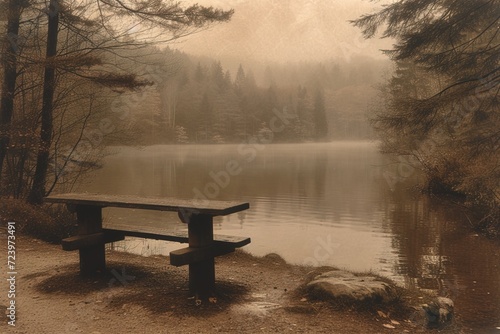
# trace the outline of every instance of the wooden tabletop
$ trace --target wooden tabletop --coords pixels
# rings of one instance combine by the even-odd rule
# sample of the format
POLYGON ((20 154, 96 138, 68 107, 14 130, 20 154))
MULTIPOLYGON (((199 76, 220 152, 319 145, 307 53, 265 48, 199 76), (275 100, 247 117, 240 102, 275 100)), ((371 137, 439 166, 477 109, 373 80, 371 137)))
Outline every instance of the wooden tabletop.
POLYGON ((44 201, 50 203, 60 203, 78 205, 89 205, 101 207, 113 207, 168 211, 186 212, 191 213, 215 216, 221 216, 245 210, 249 208, 249 203, 245 202, 241 202, 189 199, 191 200, 172 198, 149 197, 135 196, 94 194, 84 193, 65 193, 67 194, 52 195, 44 198, 44 201))

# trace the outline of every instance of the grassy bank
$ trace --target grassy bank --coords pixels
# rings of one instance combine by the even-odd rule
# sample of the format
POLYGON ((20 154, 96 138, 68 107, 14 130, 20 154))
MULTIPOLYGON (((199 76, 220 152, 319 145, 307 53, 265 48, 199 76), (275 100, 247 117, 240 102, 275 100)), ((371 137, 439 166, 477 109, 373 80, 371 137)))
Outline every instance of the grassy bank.
POLYGON ((61 239, 69 236, 75 232, 76 228, 76 216, 68 211, 65 206, 57 205, 52 205, 34 206, 27 203, 23 200, 17 199, 2 198, 0 202, 0 220, 1 226, 6 226, 7 222, 15 222, 17 231, 51 243, 60 243, 61 239))

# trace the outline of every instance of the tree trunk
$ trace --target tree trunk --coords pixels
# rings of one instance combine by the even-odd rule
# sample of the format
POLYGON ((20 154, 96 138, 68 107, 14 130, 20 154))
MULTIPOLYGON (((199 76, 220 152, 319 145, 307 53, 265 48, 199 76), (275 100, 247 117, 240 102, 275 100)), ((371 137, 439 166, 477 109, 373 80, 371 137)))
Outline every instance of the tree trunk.
POLYGON ((50 149, 52 140, 53 124, 53 99, 55 88, 55 57, 57 53, 57 44, 59 20, 58 4, 58 0, 50 0, 48 15, 48 30, 44 79, 41 125, 40 140, 36 167, 31 191, 27 200, 33 204, 41 204, 45 193, 46 180, 49 163, 50 149))
POLYGON ((12 118, 14 107, 14 95, 16 86, 17 72, 17 54, 19 50, 19 40, 18 36, 20 23, 21 7, 19 0, 10 0, 8 6, 8 17, 7 28, 4 40, 4 47, 5 53, 3 57, 2 65, 4 70, 0 102, 0 182, 2 179, 2 174, 4 161, 6 157, 8 148, 10 141, 10 132, 9 130, 12 118))

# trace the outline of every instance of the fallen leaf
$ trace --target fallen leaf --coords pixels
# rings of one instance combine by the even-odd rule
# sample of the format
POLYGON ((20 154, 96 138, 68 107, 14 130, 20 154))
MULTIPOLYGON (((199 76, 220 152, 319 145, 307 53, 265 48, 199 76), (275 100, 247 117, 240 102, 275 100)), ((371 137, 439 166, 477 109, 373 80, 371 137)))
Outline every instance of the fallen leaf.
POLYGON ((386 328, 392 329, 395 329, 396 327, 390 324, 384 324, 382 325, 386 328))
POLYGON ((377 310, 377 313, 380 317, 385 318, 389 317, 383 312, 379 310, 378 312, 377 310))
POLYGON ((399 322, 395 320, 391 320, 391 323, 395 325, 400 325, 400 323, 399 322))
POLYGON ((307 301, 307 298, 301 298, 300 301, 303 302, 307 301))

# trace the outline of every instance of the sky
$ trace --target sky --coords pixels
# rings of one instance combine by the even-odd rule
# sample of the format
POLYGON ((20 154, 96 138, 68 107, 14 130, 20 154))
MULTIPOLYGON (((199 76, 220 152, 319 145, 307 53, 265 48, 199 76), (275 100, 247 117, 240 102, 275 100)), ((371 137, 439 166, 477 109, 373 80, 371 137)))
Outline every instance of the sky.
POLYGON ((215 58, 228 57, 237 59, 270 62, 320 61, 338 58, 348 61, 355 55, 362 55, 380 58, 385 57, 380 50, 391 48, 391 40, 364 40, 359 29, 351 25, 348 21, 381 8, 383 2, 374 2, 366 0, 205 0, 196 2, 202 5, 218 7, 225 9, 233 8, 235 12, 231 21, 187 37, 170 46, 192 54, 209 56, 215 58))

